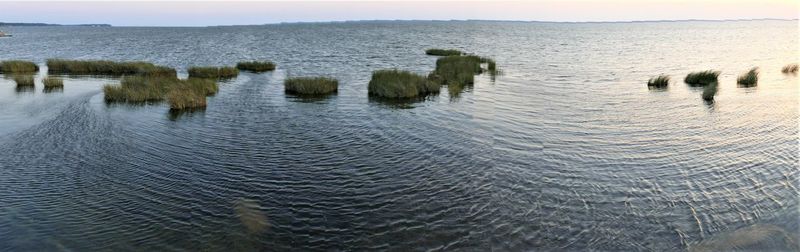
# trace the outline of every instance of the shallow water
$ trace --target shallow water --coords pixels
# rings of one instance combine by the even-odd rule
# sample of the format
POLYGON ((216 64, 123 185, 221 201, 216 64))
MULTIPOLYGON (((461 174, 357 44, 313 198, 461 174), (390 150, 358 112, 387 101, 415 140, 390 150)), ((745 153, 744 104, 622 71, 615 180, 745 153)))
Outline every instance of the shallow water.
POLYGON ((35 90, 21 90, 5 75, 0 82, 0 250, 341 250, 703 250, 751 249, 798 250, 799 193, 798 76, 780 74, 781 66, 798 61, 797 21, 582 24, 490 22, 374 22, 323 24, 290 24, 244 27, 176 28, 12 27, 13 38, 0 39, 0 59, 27 59, 43 64, 46 58, 144 60, 177 68, 181 72, 191 65, 231 65, 240 60, 267 59, 278 63, 278 71, 261 74, 245 73, 223 84, 204 111, 171 115, 166 104, 106 105, 100 88, 115 78, 67 77, 62 91, 44 92, 38 78, 35 90), (502 76, 478 76, 474 87, 453 98, 446 92, 421 102, 394 104, 368 99, 366 87, 373 69, 398 68, 423 73, 433 70, 435 58, 423 54, 428 47, 458 48, 497 60, 502 76), (323 99, 305 100, 283 94, 282 80, 288 76, 327 75, 341 80, 338 94, 323 99), (687 72, 708 69, 722 70, 720 90, 713 104, 702 101, 699 90, 680 83, 687 72), (737 87, 735 77, 754 66, 761 67, 761 78, 756 88, 737 87), (662 73, 673 76, 668 90, 647 90, 646 79, 662 73))

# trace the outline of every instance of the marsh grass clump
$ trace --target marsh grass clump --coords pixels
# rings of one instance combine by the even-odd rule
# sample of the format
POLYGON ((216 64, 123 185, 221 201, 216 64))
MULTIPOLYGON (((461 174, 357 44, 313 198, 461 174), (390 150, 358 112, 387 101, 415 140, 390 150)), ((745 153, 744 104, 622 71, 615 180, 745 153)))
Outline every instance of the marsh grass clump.
POLYGON ((33 73, 38 72, 39 68, 35 63, 29 61, 13 60, 7 61, 0 61, 0 73, 33 73))
POLYGON ((247 62, 241 62, 237 63, 236 68, 240 70, 254 72, 259 73, 257 72, 262 72, 271 71, 275 70, 276 66, 277 65, 272 62, 268 61, 259 62, 261 61, 251 61, 247 62))
POLYGON ((63 79, 55 77, 46 77, 42 79, 42 83, 43 82, 45 88, 62 88, 63 86, 63 79))
POLYGON ((798 64, 794 63, 793 64, 789 64, 783 67, 782 69, 782 73, 787 74, 791 74, 789 73, 795 74, 798 72, 798 68, 799 68, 798 64))
POLYGON ((100 60, 75 60, 53 59, 47 59, 48 73, 55 74, 90 75, 107 75, 111 76, 132 75, 138 75, 152 77, 177 78, 177 73, 175 69, 163 66, 159 66, 148 62, 137 61, 131 62, 119 62, 100 60))
POLYGON ((702 94, 702 99, 706 101, 713 101, 715 96, 718 91, 718 82, 714 82, 708 83, 704 88, 702 94))
POLYGON ((202 90, 198 89, 185 85, 179 85, 169 90, 166 95, 166 98, 170 106, 170 110, 181 110, 188 109, 203 108, 207 106, 206 99, 206 94, 202 90))
POLYGON ((190 67, 188 71, 189 77, 196 78, 218 78, 222 79, 231 78, 237 77, 239 73, 239 69, 232 67, 190 67))
POLYGON ((17 86, 26 86, 33 87, 35 84, 33 75, 15 75, 14 77, 13 75, 13 80, 16 82, 17 86))
POLYGON ((436 69, 429 75, 429 79, 442 85, 447 85, 450 90, 452 88, 448 86, 455 85, 457 89, 462 89, 474 83, 474 76, 487 71, 494 76, 498 72, 494 61, 488 58, 485 58, 472 55, 468 55, 464 56, 450 56, 439 58, 436 62, 436 69), (482 69, 482 64, 487 64, 487 69, 482 69))
POLYGON ((295 77, 291 78, 288 78, 284 81, 285 93, 304 95, 321 95, 333 93, 336 93, 338 89, 338 80, 326 77, 295 77))
POLYGON ((659 76, 649 79, 647 85, 648 87, 659 88, 664 88, 668 87, 670 81, 670 77, 666 75, 659 75, 659 76))
POLYGON ((129 76, 122 79, 120 85, 107 85, 103 88, 106 102, 122 102, 133 103, 154 102, 168 99, 172 109, 179 109, 195 107, 205 107, 205 96, 213 95, 218 92, 218 85, 214 80, 205 79, 191 78, 184 80, 169 78, 165 78, 138 76, 129 76), (202 95, 202 99, 196 97, 202 95))
POLYGON ((720 71, 708 70, 706 71, 689 73, 684 80, 684 82, 690 85, 694 86, 698 86, 707 85, 718 81, 718 76, 720 75, 720 71))
POLYGON ((456 56, 465 54, 462 51, 453 49, 441 49, 431 48, 433 49, 428 49, 425 51, 427 55, 438 56, 456 56))
POLYGON ((738 76, 737 80, 737 84, 741 85, 742 86, 754 86, 757 84, 758 80, 759 72, 757 67, 749 70, 749 71, 742 75, 738 76))
POLYGON ((439 83, 429 80, 424 76, 401 70, 394 69, 390 70, 382 70, 374 71, 371 79, 368 85, 368 93, 371 95, 388 98, 411 98, 423 95, 438 93, 441 87, 439 83))

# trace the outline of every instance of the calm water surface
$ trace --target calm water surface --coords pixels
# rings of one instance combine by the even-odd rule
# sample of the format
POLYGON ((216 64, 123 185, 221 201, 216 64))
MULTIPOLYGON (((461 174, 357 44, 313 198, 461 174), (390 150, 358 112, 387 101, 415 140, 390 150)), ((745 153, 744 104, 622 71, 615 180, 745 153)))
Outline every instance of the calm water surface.
POLYGON ((290 24, 246 27, 171 28, 10 27, 15 37, 0 39, 0 60, 23 59, 43 64, 46 58, 142 60, 177 68, 182 74, 191 65, 231 65, 240 60, 273 60, 279 69, 265 74, 246 73, 222 84, 205 111, 175 115, 162 103, 143 105, 108 105, 103 102, 102 84, 119 82, 113 78, 65 77, 65 89, 45 93, 39 81, 33 90, 18 89, 9 76, 0 76, 0 250, 22 251, 149 250, 163 251, 296 250, 624 250, 799 250, 800 182, 798 131, 798 76, 780 74, 781 66, 798 61, 798 23, 794 21, 753 21, 745 22, 678 22, 610 24, 568 24, 477 22, 376 22, 329 24, 290 24), (457 48, 495 59, 504 73, 495 79, 479 75, 473 88, 458 95, 443 94, 415 103, 391 104, 367 98, 367 83, 373 70, 396 67, 422 73, 433 70, 435 59, 422 53, 429 47, 457 48), (340 79, 339 94, 324 99, 306 100, 284 95, 282 83, 287 76, 326 75, 340 79), (699 90, 679 82, 687 72, 707 69, 722 70, 720 90, 714 103, 702 102, 699 90), (757 65, 763 71, 757 87, 737 87, 735 76, 757 65), (662 73, 674 76, 668 90, 647 90, 646 79, 662 73))

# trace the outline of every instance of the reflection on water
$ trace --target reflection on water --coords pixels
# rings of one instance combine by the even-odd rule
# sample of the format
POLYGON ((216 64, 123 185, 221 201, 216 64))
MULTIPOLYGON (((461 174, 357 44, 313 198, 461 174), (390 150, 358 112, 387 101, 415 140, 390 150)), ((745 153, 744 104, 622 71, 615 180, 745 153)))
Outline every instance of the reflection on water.
POLYGON ((259 74, 245 73, 222 83, 205 110, 173 114, 166 103, 105 104, 101 86, 120 82, 112 77, 66 76, 63 90, 45 94, 41 81, 47 70, 38 73, 33 91, 17 92, 13 79, 2 76, 0 85, 0 251, 57 251, 134 250, 157 251, 317 250, 336 251, 386 250, 505 251, 549 250, 660 251, 750 249, 797 250, 800 183, 798 78, 780 72, 781 67, 798 59, 797 22, 755 21, 751 22, 686 22, 599 24, 464 22, 361 22, 337 24, 291 24, 243 27, 173 28, 20 27, 14 39, 0 41, 0 59, 28 59, 41 63, 47 58, 145 60, 177 68, 183 79, 190 65, 232 65, 243 59, 268 59, 278 63, 277 71, 259 74), (374 69, 396 68, 422 73, 431 71, 436 59, 423 55, 426 48, 447 46, 496 59, 504 75, 475 75, 475 84, 461 91, 405 101, 377 99, 367 94, 367 84, 374 69), (649 90, 645 81, 662 72, 676 79, 703 69, 720 69, 720 91, 709 105, 702 100, 702 89, 675 82, 666 90, 649 90), (286 95, 282 81, 289 75, 330 76, 340 80, 339 93, 314 101, 286 95), (755 65, 763 71, 756 88, 737 88, 736 76, 755 65), (689 43, 723 39, 726 43, 689 43))
POLYGON ((710 251, 796 251, 800 250, 800 245, 798 245, 798 237, 794 234, 788 232, 782 228, 777 226, 766 224, 757 224, 746 227, 712 237, 697 244, 689 246, 689 251, 703 252, 710 251))

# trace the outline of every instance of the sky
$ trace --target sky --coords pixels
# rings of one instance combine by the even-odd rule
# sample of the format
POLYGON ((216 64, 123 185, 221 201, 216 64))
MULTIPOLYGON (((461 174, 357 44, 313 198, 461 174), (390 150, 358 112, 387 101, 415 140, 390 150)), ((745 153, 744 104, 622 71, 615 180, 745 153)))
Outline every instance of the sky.
POLYGON ((797 19, 800 8, 800 0, 561 0, 495 1, 455 1, 451 0, 429 1, 246 1, 169 1, 105 1, 93 2, 71 1, 10 1, 0 0, 0 22, 26 22, 68 24, 103 23, 118 26, 196 26, 265 24, 287 22, 316 22, 362 20, 461 20, 470 19, 493 20, 576 22, 597 21, 627 21, 700 19, 709 20, 777 18, 775 19, 797 19))

